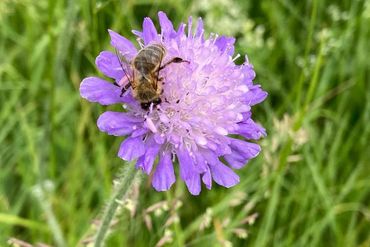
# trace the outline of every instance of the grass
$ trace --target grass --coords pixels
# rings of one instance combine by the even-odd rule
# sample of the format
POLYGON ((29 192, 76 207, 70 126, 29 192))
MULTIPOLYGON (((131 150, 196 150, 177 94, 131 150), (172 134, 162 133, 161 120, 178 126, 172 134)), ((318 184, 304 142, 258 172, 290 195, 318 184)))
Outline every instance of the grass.
POLYGON ((149 184, 147 177, 139 179, 117 218, 106 246, 155 246, 159 241, 167 242, 167 246, 226 246, 231 243, 236 246, 370 246, 370 154, 369 150, 370 130, 370 62, 369 58, 370 22, 370 2, 366 0, 322 1, 263 0, 259 1, 244 1, 218 0, 203 4, 197 1, 118 1, 6 0, 0 3, 0 247, 12 237, 34 244, 43 243, 59 246, 82 246, 95 231, 103 209, 112 192, 112 182, 124 163, 116 155, 121 140, 99 132, 95 123, 98 115, 108 108, 86 102, 80 98, 78 90, 82 78, 99 73, 94 64, 95 57, 102 49, 109 49, 108 27, 128 37, 131 29, 139 29, 144 16, 156 17, 157 10, 165 10, 176 24, 187 19, 188 15, 201 16, 205 19, 207 32, 226 33, 237 37, 237 52, 247 55, 255 67, 258 82, 270 93, 268 99, 254 110, 254 117, 267 128, 268 136, 259 143, 264 147, 261 155, 238 173, 241 177, 241 184, 231 189, 216 187, 210 191, 204 190, 198 198, 190 196, 182 182, 178 182, 168 193, 156 193, 149 184))

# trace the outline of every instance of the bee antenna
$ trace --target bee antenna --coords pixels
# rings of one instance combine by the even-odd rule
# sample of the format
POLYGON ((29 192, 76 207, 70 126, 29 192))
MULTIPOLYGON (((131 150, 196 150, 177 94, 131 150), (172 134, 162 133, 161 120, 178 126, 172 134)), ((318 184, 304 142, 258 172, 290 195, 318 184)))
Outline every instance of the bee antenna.
POLYGON ((128 75, 123 67, 122 61, 121 60, 121 56, 122 56, 117 49, 118 48, 115 48, 115 52, 118 59, 120 65, 129 83, 131 83, 131 81, 128 75))

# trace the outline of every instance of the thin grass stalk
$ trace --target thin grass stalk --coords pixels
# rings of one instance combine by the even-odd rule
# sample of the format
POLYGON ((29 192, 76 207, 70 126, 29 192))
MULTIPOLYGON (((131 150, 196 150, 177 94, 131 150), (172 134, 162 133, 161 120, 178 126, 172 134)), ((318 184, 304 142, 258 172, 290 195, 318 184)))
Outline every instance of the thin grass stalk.
POLYGON ((118 208, 120 204, 120 201, 126 197, 135 179, 138 170, 137 170, 133 164, 128 164, 118 179, 119 182, 117 186, 116 190, 113 195, 108 204, 103 216, 101 225, 100 225, 96 235, 94 246, 99 247, 104 246, 104 241, 106 237, 112 221, 118 208))

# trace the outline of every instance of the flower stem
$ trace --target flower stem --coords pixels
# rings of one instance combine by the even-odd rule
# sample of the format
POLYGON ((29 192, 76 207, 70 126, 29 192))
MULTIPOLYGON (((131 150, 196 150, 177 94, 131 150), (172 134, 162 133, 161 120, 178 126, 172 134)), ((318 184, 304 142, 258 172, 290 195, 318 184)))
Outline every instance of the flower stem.
POLYGON ((101 224, 96 235, 95 244, 94 242, 94 247, 100 247, 104 245, 104 242, 112 220, 113 219, 117 209, 120 205, 120 201, 126 197, 129 190, 131 186, 138 171, 133 164, 128 164, 126 168, 123 172, 122 175, 119 179, 119 183, 117 186, 116 190, 113 195, 108 204, 103 216, 101 224))

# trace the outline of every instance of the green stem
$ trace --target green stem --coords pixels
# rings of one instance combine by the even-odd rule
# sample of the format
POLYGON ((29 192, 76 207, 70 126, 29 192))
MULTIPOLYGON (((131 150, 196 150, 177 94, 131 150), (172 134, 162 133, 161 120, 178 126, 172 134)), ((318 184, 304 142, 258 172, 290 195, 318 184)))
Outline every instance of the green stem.
POLYGON ((120 204, 120 201, 126 197, 129 190, 131 186, 138 171, 133 164, 128 164, 122 175, 124 175, 118 179, 120 180, 115 192, 109 202, 105 212, 104 213, 102 221, 97 233, 94 245, 96 247, 100 247, 104 245, 104 241, 106 237, 108 231, 110 227, 111 222, 120 204))

